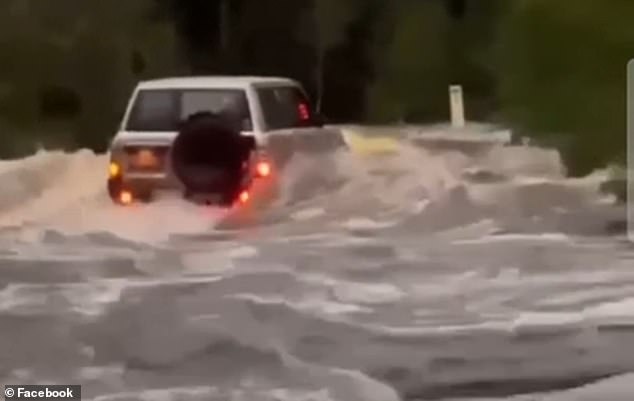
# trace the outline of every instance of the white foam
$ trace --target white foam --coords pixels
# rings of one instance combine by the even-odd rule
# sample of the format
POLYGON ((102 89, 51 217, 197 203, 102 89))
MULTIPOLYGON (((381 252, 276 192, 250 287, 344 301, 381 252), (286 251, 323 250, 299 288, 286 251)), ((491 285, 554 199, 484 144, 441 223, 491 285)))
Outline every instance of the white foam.
POLYGON ((32 381, 34 376, 34 372, 32 370, 26 369, 15 369, 10 372, 10 377, 22 381, 32 381))
POLYGON ((595 301, 608 298, 623 299, 634 295, 634 285, 630 285, 622 288, 615 287, 601 288, 584 288, 577 291, 568 293, 547 295, 544 299, 538 301, 536 304, 541 307, 557 307, 561 308, 566 307, 572 307, 586 303, 595 302, 595 301))
MULTIPOLYGON (((89 201, 105 189, 107 158, 103 155, 98 156, 89 151, 84 150, 73 154, 58 152, 40 152, 17 163, 4 164, 2 182, 3 186, 19 186, 19 190, 10 194, 15 197, 13 207, 8 210, 4 208, 0 225, 17 225, 27 221, 40 220, 60 213, 72 203, 79 204, 89 201)), ((83 210, 79 208, 73 211, 80 214, 83 210)))
POLYGON ((135 205, 128 207, 114 206, 106 194, 107 155, 97 155, 90 151, 84 150, 72 153, 42 151, 23 160, 0 163, 0 183, 5 187, 17 187, 12 191, 6 191, 0 198, 0 227, 36 227, 40 230, 51 229, 70 234, 79 234, 106 231, 128 239, 148 241, 163 241, 172 233, 195 233, 208 230, 222 217, 223 211, 203 211, 176 198, 160 199, 150 205, 135 205))
POLYGON ((73 376, 76 380, 83 381, 91 381, 98 380, 103 383, 106 379, 116 379, 122 377, 125 373, 125 368, 121 366, 115 365, 110 366, 88 366, 80 368, 73 376))
POLYGON ((375 305, 395 303, 403 299, 406 295, 404 292, 394 285, 383 283, 385 284, 356 283, 339 281, 334 285, 333 292, 336 299, 343 302, 371 305, 375 305))
POLYGON ((533 328, 542 327, 567 327, 581 324, 584 320, 582 315, 578 313, 550 312, 521 312, 519 316, 512 321, 512 329, 517 330, 529 327, 533 328))
POLYGON ((80 313, 91 316, 99 315, 107 304, 118 301, 125 286, 119 281, 64 284, 53 285, 43 284, 9 284, 4 290, 0 291, 0 309, 5 311, 49 309, 53 299, 63 299, 71 305, 71 309, 80 313))
POLYGON ((161 389, 156 389, 136 391, 123 392, 99 396, 92 399, 92 401, 123 401, 132 399, 146 401, 170 401, 192 397, 210 397, 220 395, 219 391, 216 387, 208 386, 201 386, 195 387, 177 387, 161 389))
POLYGON ((271 397, 271 401, 334 401, 331 397, 330 391, 327 389, 323 389, 315 391, 304 391, 285 389, 274 389, 267 393, 271 397))
POLYGON ((619 319, 630 323, 634 323, 634 297, 630 298, 624 299, 616 301, 606 302, 587 308, 583 312, 586 317, 594 319, 601 319, 608 318, 612 321, 619 319))
POLYGON ((228 295, 227 297, 233 299, 247 300, 258 304, 267 305, 281 305, 299 311, 312 313, 318 315, 344 315, 354 313, 369 313, 371 310, 355 304, 330 301, 322 297, 316 296, 309 296, 295 300, 291 300, 278 296, 262 296, 254 294, 244 293, 228 295))
POLYGON ((561 233, 540 233, 538 234, 510 234, 490 235, 486 235, 479 239, 461 240, 454 241, 453 243, 457 245, 482 244, 486 244, 498 242, 556 242, 573 243, 573 240, 568 235, 561 233))
POLYGON ((494 320, 492 315, 482 316, 486 321, 469 324, 456 325, 452 324, 441 326, 433 321, 434 314, 427 310, 420 310, 416 312, 416 316, 423 316, 427 314, 428 320, 421 320, 422 325, 401 327, 377 325, 368 325, 368 329, 384 335, 399 337, 404 336, 408 337, 412 336, 419 337, 456 334, 465 332, 472 333, 487 331, 511 333, 528 329, 578 327, 585 327, 602 322, 634 324, 634 298, 622 301, 606 303, 575 312, 514 312, 509 311, 498 316, 494 320))
POLYGON ((251 246, 241 246, 228 250, 227 254, 228 257, 237 259, 246 258, 252 258, 258 255, 258 248, 251 246))
POLYGON ((325 210, 322 208, 309 208, 303 209, 298 211, 291 214, 291 219, 298 221, 302 221, 309 220, 325 215, 325 210))
POLYGON ((218 252, 188 252, 188 253, 181 255, 181 262, 188 273, 197 273, 208 274, 212 273, 216 274, 223 273, 234 270, 236 267, 231 256, 218 252))
POLYGON ((359 371, 336 368, 325 368, 321 366, 308 363, 300 360, 281 349, 279 352, 284 362, 284 365, 290 368, 301 377, 310 377, 313 383, 319 383, 320 387, 327 387, 329 396, 336 400, 345 401, 401 401, 401 399, 395 390, 386 384, 375 379, 359 371))
MULTIPOLYGON (((538 180, 561 185, 594 188, 599 179, 568 180, 562 175, 561 159, 554 150, 525 147, 492 148, 485 156, 469 156, 457 151, 433 152, 414 146, 399 146, 397 154, 379 158, 359 158, 347 152, 336 152, 325 155, 298 153, 292 157, 282 174, 282 197, 276 207, 284 207, 299 200, 311 205, 290 215, 288 220, 305 221, 332 214, 357 217, 340 219, 348 229, 379 229, 395 224, 377 218, 379 210, 389 209, 410 215, 424 213, 431 203, 448 203, 447 195, 457 188, 466 188, 469 195, 465 202, 476 202, 470 196, 475 187, 486 194, 482 199, 490 199, 493 205, 512 209, 513 204, 522 201, 513 196, 515 189, 509 186, 507 196, 499 197, 496 188, 487 189, 465 183, 462 178, 464 171, 482 165, 495 172, 508 173, 519 180, 538 180)), ((0 227, 16 226, 39 230, 50 228, 74 234, 105 231, 127 239, 148 242, 160 242, 177 233, 194 234, 207 231, 227 218, 226 211, 204 212, 177 199, 155 202, 150 205, 125 208, 113 206, 107 196, 105 189, 108 157, 84 150, 73 153, 43 151, 22 160, 0 161, 0 185, 13 189, 0 196, 0 227)), ((392 131, 410 132, 408 127, 388 127, 392 131)), ((464 131, 477 133, 479 128, 475 126, 464 131)), ((442 129, 438 127, 427 127, 424 131, 442 129)), ((371 127, 355 127, 361 132, 371 127)))
POLYGON ((396 224, 395 222, 382 222, 370 219, 368 218, 358 217, 349 219, 342 223, 343 227, 351 230, 364 229, 376 229, 387 228, 392 226, 396 224))
POLYGON ((501 320, 499 321, 491 321, 469 324, 453 324, 441 326, 436 324, 432 326, 427 325, 397 326, 389 326, 378 324, 369 324, 363 325, 369 330, 377 334, 396 338, 401 337, 409 338, 413 337, 418 338, 430 337, 434 338, 444 335, 451 335, 463 333, 475 334, 478 333, 489 333, 493 332, 502 333, 510 333, 513 327, 511 322, 501 320))
POLYGON ((109 304, 119 301, 124 290, 128 288, 145 288, 168 284, 208 283, 217 282, 223 278, 216 276, 206 275, 190 277, 184 276, 172 276, 160 278, 135 280, 129 279, 99 279, 84 283, 48 284, 10 284, 0 292, 0 311, 33 310, 43 309, 49 311, 53 300, 64 301, 70 303, 70 309, 87 316, 99 316, 109 304))

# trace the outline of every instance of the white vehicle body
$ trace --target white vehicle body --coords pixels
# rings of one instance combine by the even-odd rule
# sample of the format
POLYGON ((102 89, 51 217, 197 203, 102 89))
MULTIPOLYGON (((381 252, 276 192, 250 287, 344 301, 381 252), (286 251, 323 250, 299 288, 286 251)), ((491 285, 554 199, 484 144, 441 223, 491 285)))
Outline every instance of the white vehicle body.
MULTIPOLYGON (((112 140, 110 148, 111 164, 116 162, 122 178, 126 183, 148 185, 155 187, 173 187, 178 186, 169 164, 169 148, 178 134, 178 129, 154 131, 143 129, 139 130, 130 128, 131 116, 140 96, 151 91, 192 91, 241 91, 245 96, 250 120, 241 135, 254 136, 257 149, 271 154, 273 158, 280 158, 279 163, 283 163, 294 151, 327 151, 344 145, 343 139, 339 130, 315 124, 311 126, 288 126, 272 124, 273 117, 271 111, 267 116, 267 104, 263 103, 264 96, 281 91, 294 91, 302 95, 305 102, 301 107, 310 107, 304 90, 298 82, 289 78, 232 76, 210 76, 208 77, 188 77, 159 79, 139 82, 132 93, 117 133, 112 140), (163 149, 163 167, 155 171, 134 171, 130 166, 130 153, 125 150, 140 148, 163 149)), ((204 107, 199 104, 196 110, 203 111, 204 107)))

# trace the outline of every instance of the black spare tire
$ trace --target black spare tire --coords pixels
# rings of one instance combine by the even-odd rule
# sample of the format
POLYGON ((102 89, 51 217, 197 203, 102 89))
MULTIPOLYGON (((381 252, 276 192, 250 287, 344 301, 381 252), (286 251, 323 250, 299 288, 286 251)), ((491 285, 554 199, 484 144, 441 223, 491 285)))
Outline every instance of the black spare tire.
POLYGON ((179 132, 172 145, 171 156, 171 162, 174 173, 183 185, 187 193, 220 193, 224 195, 230 195, 237 194, 242 183, 244 171, 243 164, 247 161, 251 151, 254 147, 253 138, 242 136, 232 123, 225 118, 209 113, 198 113, 191 116, 183 123, 179 132))

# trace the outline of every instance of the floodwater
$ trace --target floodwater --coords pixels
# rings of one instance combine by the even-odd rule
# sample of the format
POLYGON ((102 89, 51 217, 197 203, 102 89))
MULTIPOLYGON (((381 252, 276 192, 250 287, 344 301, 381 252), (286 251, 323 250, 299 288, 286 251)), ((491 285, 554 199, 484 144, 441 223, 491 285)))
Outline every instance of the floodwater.
POLYGON ((624 211, 597 190, 604 175, 601 171, 581 179, 569 179, 556 151, 526 147, 494 147, 476 154, 404 144, 398 154, 365 158, 344 151, 324 157, 297 153, 280 175, 281 195, 265 208, 255 204, 230 212, 199 207, 168 197, 150 204, 118 209, 107 200, 104 188, 106 157, 85 150, 77 153, 43 152, 22 160, 0 161, 0 382, 12 384, 83 384, 83 397, 90 400, 381 401, 409 400, 498 401, 632 401, 634 392, 634 249, 621 229, 624 211))

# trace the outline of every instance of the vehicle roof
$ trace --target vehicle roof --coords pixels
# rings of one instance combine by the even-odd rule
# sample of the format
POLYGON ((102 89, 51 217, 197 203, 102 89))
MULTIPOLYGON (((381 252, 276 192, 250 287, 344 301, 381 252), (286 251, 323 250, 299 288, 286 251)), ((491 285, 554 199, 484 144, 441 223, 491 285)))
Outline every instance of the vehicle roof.
POLYGON ((298 83, 290 78, 255 76, 192 76, 188 77, 173 77, 142 81, 137 84, 137 89, 171 89, 184 88, 188 89, 201 88, 228 88, 245 89, 253 85, 260 84, 290 84, 295 85, 298 83))

